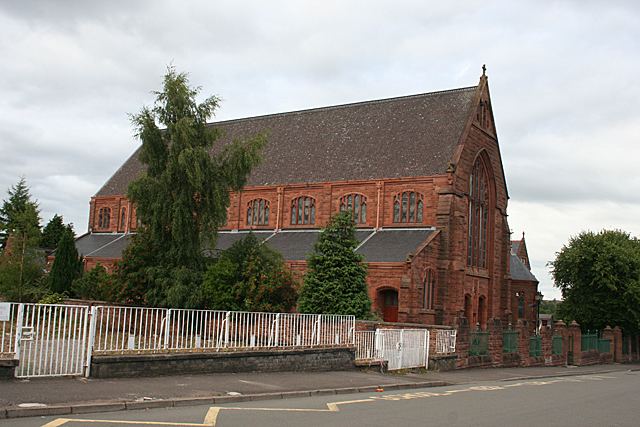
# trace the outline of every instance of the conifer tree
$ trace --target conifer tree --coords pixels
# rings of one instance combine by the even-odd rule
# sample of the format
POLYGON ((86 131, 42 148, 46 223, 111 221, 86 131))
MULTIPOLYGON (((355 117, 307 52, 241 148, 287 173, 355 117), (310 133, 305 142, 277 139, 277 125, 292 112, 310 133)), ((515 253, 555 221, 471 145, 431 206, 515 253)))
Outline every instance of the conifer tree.
POLYGON ((68 229, 62 235, 55 253, 55 259, 49 275, 50 285, 51 291, 62 294, 71 290, 72 282, 80 276, 82 272, 82 263, 75 246, 75 241, 73 232, 68 229))
POLYGON ((40 225, 39 210, 37 202, 32 201, 25 177, 21 177, 18 182, 8 190, 8 199, 3 200, 2 208, 0 206, 0 249, 4 248, 8 237, 12 233, 17 235, 21 234, 25 235, 27 239, 38 238, 40 233, 40 225))
POLYGON ((71 224, 65 225, 63 221, 63 217, 55 214, 49 221, 43 229, 40 246, 44 249, 51 251, 57 247, 64 233, 68 230, 73 232, 73 228, 71 224))
POLYGON ((129 186, 128 196, 137 207, 137 217, 142 224, 125 253, 118 274, 124 290, 123 298, 156 305, 197 307, 202 304, 197 287, 201 284, 207 260, 203 252, 214 245, 217 229, 225 223, 230 191, 237 191, 243 187, 253 166, 257 164, 260 150, 265 143, 265 136, 259 135, 245 141, 235 141, 223 147, 214 147, 220 132, 206 123, 213 115, 220 101, 213 95, 199 104, 196 99, 200 89, 190 87, 187 76, 170 67, 164 78, 162 91, 157 92, 154 107, 144 108, 131 119, 142 144, 139 159, 146 167, 146 172, 129 186))
POLYGON ((299 310, 304 313, 312 313, 354 315, 360 319, 366 319, 371 317, 371 302, 368 295, 366 282, 367 268, 363 261, 363 257, 355 252, 358 242, 355 236, 355 226, 350 214, 343 212, 333 217, 328 225, 321 233, 312 253, 307 260, 308 269, 300 295, 299 304, 299 310))

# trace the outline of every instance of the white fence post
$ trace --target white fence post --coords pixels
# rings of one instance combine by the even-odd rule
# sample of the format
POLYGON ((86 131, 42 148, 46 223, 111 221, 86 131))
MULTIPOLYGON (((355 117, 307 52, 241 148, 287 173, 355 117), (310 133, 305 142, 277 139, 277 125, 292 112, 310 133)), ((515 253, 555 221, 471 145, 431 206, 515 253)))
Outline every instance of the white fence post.
POLYGON ((321 343, 321 330, 322 320, 322 316, 320 313, 317 317, 316 324, 316 345, 320 345, 321 343))
POLYGON ((85 371, 84 376, 88 378, 90 374, 91 362, 92 354, 94 345, 96 332, 97 312, 98 308, 94 306, 91 309, 89 316, 90 325, 89 326, 89 333, 87 341, 86 357, 85 364, 85 371))
POLYGON ((170 331, 171 321, 172 309, 167 309, 167 314, 165 318, 164 344, 163 345, 164 349, 170 348, 169 347, 169 343, 170 331))
POLYGON ((24 312, 24 304, 20 303, 18 306, 17 316, 16 331, 15 337, 14 346, 15 353, 14 358, 20 360, 21 344, 22 332, 24 312))
POLYGON ((276 316, 274 323, 275 330, 274 333, 274 346, 278 347, 279 339, 280 314, 279 312, 276 316))
POLYGON ((426 329, 425 334, 425 369, 429 370, 428 369, 429 356, 430 336, 430 331, 426 329))
POLYGON ((226 311, 226 316, 224 321, 225 325, 224 341, 224 345, 225 349, 228 345, 229 343, 230 323, 230 319, 231 313, 229 310, 227 313, 226 311))

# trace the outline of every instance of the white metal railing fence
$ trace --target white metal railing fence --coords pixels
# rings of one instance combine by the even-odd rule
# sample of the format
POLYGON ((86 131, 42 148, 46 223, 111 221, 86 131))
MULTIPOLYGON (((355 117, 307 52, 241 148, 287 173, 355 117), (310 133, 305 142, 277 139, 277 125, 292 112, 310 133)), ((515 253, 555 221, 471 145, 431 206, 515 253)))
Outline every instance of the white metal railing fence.
POLYGON ((282 313, 239 312, 224 311, 120 307, 96 306, 94 352, 103 353, 177 351, 237 349, 252 349, 282 347, 308 347, 354 345, 355 316, 282 313))
POLYGON ((376 331, 355 331, 355 341, 356 351, 355 360, 365 360, 378 359, 375 346, 376 340, 376 331))
POLYGON ((15 303, 0 303, 0 358, 13 358, 15 351, 15 336, 16 332, 18 308, 19 304, 15 303))
POLYGON ((436 353, 441 354, 448 354, 455 353, 456 349, 457 330, 440 330, 440 329, 436 331, 436 353))
POLYGON ((421 367, 428 368, 429 346, 429 331, 425 329, 378 329, 375 331, 360 331, 356 332, 356 360, 382 360, 387 362, 387 369, 394 370, 421 367))
POLYGON ((14 348, 16 358, 20 361, 15 373, 16 377, 32 377, 74 375, 83 375, 90 358, 88 354, 90 348, 87 344, 89 321, 89 308, 84 306, 29 304, 18 304, 17 309, 14 348))

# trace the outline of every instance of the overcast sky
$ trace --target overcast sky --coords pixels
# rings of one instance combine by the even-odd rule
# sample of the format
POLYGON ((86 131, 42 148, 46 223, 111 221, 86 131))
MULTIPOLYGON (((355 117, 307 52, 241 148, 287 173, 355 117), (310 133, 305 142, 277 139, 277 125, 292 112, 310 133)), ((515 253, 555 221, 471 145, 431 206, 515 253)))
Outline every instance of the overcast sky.
POLYGON ((153 101, 150 91, 160 88, 161 78, 169 62, 190 74, 192 84, 202 86, 204 94, 216 94, 224 99, 216 119, 226 119, 475 85, 486 62, 509 193, 509 223, 516 238, 525 230, 533 268, 545 297, 559 297, 545 265, 570 237, 586 229, 619 228, 640 236, 640 135, 640 2, 634 1, 384 1, 179 1, 6 1, 0 1, 0 198, 6 198, 6 190, 24 174, 41 208, 43 224, 56 212, 73 222, 78 233, 86 231, 89 199, 137 147, 128 116, 153 101))

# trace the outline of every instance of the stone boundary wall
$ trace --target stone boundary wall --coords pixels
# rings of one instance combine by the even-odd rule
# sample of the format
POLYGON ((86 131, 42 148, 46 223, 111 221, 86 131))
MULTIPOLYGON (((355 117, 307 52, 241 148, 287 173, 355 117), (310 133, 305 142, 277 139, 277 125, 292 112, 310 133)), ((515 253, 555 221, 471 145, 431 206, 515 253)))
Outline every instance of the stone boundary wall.
POLYGON ((581 347, 582 335, 580 327, 575 321, 568 325, 561 321, 552 326, 547 326, 540 331, 541 347, 541 356, 530 355, 530 338, 535 335, 530 333, 531 327, 526 321, 520 321, 515 325, 504 326, 500 320, 495 320, 489 323, 486 331, 489 335, 488 351, 486 355, 469 355, 471 331, 467 323, 463 321, 458 329, 458 341, 456 347, 457 358, 456 368, 486 367, 518 367, 541 366, 563 366, 569 364, 580 366, 607 363, 619 363, 634 360, 622 353, 622 333, 620 328, 605 328, 602 333, 602 338, 611 340, 610 353, 601 353, 596 350, 582 351, 581 347), (507 330, 518 331, 518 340, 515 353, 503 353, 503 333, 507 330), (562 336, 562 350, 560 354, 553 354, 553 336, 562 336))
POLYGON ((94 378, 105 378, 139 376, 154 376, 184 374, 251 372, 310 371, 347 370, 355 369, 355 348, 349 347, 336 348, 258 351, 244 352, 154 354, 95 356, 92 358, 90 376, 94 378))

